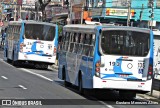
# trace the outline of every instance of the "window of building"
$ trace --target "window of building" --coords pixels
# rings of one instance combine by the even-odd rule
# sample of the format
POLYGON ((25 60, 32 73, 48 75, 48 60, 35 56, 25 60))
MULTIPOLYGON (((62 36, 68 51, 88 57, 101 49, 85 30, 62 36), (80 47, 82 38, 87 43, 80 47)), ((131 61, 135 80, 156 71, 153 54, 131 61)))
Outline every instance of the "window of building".
POLYGON ((112 0, 112 7, 127 7, 128 5, 128 0, 112 0))
POLYGON ((156 5, 157 8, 160 8, 160 0, 157 0, 156 5))

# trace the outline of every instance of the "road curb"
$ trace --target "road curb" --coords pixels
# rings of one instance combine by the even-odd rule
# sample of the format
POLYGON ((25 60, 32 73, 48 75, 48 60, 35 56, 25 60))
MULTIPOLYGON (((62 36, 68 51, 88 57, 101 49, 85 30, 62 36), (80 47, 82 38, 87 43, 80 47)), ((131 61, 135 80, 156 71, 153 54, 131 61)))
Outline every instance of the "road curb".
POLYGON ((159 103, 160 103, 160 98, 155 97, 148 94, 137 94, 137 96, 138 96, 145 99, 155 101, 159 103))

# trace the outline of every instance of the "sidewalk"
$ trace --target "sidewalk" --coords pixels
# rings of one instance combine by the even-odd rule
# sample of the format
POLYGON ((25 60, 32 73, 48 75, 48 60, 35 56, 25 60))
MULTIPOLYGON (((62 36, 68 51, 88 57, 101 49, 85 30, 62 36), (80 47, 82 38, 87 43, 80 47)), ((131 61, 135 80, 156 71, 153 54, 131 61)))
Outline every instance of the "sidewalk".
POLYGON ((139 96, 146 99, 152 99, 156 101, 160 102, 160 91, 155 90, 154 89, 152 94, 151 96, 151 92, 144 94, 136 94, 139 96))
MULTIPOLYGON (((153 91, 151 96, 151 92, 144 94, 137 94, 137 96, 147 99, 151 99, 152 100, 153 99, 155 101, 160 102, 160 91, 154 90, 153 91)), ((56 65, 53 65, 49 66, 49 68, 58 70, 58 66, 56 65)))

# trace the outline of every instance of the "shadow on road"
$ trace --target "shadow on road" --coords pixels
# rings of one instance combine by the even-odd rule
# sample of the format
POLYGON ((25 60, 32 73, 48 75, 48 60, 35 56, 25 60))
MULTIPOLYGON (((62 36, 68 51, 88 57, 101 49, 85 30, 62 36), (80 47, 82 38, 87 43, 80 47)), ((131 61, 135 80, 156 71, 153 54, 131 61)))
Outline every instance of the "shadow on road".
POLYGON ((92 100, 107 102, 108 104, 108 102, 112 104, 115 104, 116 101, 131 101, 136 99, 125 99, 125 100, 121 98, 120 97, 118 92, 113 90, 106 89, 100 90, 102 89, 96 89, 92 90, 86 89, 84 93, 84 95, 79 94, 78 91, 78 87, 72 85, 69 87, 65 87, 64 85, 64 81, 60 81, 54 80, 54 82, 63 87, 82 96, 87 99, 92 100))
MULTIPOLYGON (((47 68, 48 69, 44 68, 40 68, 42 67, 36 68, 34 64, 30 63, 25 62, 27 63, 22 62, 20 63, 19 63, 14 67, 19 68, 33 69, 47 71, 53 71, 51 70, 47 68)), ((12 65, 11 61, 7 62, 12 65)))

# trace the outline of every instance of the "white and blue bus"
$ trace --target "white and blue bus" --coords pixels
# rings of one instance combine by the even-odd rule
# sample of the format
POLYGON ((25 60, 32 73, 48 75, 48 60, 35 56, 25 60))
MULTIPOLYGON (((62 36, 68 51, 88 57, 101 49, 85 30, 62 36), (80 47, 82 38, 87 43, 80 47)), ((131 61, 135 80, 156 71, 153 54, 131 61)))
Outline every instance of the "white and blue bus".
POLYGON ((59 45, 60 46, 59 55, 59 62, 58 77, 64 81, 65 85, 72 84, 78 86, 80 94, 81 92, 82 94, 84 89, 111 89, 119 91, 120 96, 128 97, 132 98, 136 96, 136 93, 145 93, 151 91, 152 80, 153 70, 153 33, 149 29, 145 29, 130 27, 114 26, 92 25, 67 25, 63 27, 63 32, 62 40, 59 45))
POLYGON ((13 65, 15 65, 20 62, 26 62, 33 63, 39 65, 43 65, 43 68, 47 68, 48 66, 49 65, 54 64, 56 60, 56 53, 58 45, 58 26, 55 24, 48 23, 44 22, 30 21, 10 21, 7 30, 6 42, 4 51, 4 55, 7 60, 11 60, 13 65))

